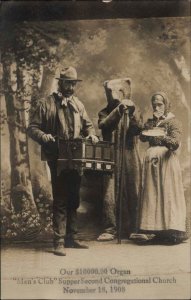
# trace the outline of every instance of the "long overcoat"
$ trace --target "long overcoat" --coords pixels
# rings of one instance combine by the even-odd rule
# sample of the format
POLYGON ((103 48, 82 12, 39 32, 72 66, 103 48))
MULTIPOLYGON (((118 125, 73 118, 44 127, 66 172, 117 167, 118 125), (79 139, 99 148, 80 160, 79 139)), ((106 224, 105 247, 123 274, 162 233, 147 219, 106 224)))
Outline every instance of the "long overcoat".
MULTIPOLYGON (((123 187, 122 206, 122 236, 129 236, 130 233, 136 230, 136 225, 137 211, 138 201, 140 192, 141 170, 141 165, 138 148, 138 136, 141 130, 142 126, 142 119, 140 114, 137 109, 133 114, 129 116, 129 126, 126 132, 125 155, 124 154, 125 159, 123 167, 121 164, 121 158, 122 140, 123 132, 122 115, 119 108, 120 103, 117 107, 113 108, 109 105, 103 109, 99 113, 99 118, 98 123, 99 127, 102 131, 103 140, 110 141, 115 143, 115 165, 116 165, 114 185, 111 184, 107 187, 111 190, 106 193, 114 196, 116 200, 110 199, 111 206, 115 201, 115 206, 118 208, 119 204, 119 188, 121 177, 122 168, 124 168, 125 182, 123 187), (116 190, 112 193, 112 189, 116 190)), ((118 216, 118 210, 117 208, 116 213, 118 216)), ((117 222, 119 221, 117 217, 117 222)))

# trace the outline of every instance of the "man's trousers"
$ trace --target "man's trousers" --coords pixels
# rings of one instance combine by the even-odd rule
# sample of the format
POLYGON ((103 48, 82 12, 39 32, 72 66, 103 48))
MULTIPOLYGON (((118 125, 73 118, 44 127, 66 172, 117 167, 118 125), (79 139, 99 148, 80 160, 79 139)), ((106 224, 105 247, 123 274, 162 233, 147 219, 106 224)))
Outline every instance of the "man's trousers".
POLYGON ((50 169, 51 175, 52 188, 53 196, 53 220, 54 240, 54 244, 63 243, 67 239, 72 240, 77 229, 76 227, 77 215, 77 210, 79 206, 80 202, 80 197, 79 192, 80 194, 81 177, 76 170, 63 170, 57 175, 57 161, 49 161, 48 164, 50 169))

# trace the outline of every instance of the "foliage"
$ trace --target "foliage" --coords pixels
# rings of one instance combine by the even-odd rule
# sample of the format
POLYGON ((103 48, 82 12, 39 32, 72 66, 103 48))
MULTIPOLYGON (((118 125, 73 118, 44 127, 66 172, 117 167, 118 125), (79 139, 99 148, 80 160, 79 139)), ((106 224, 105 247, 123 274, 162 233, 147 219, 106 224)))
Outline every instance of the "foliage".
POLYGON ((37 208, 38 212, 31 212, 30 208, 27 204, 25 196, 22 200, 24 208, 21 212, 17 213, 12 209, 12 210, 4 212, 1 219, 1 234, 2 238, 8 239, 21 240, 31 240, 36 238, 39 234, 42 236, 46 236, 52 233, 52 207, 50 203, 48 205, 47 200, 43 198, 43 195, 39 195, 39 199, 36 199, 37 208))
MULTIPOLYGON (((54 49, 50 47, 50 43, 46 43, 42 36, 41 32, 24 23, 21 27, 19 23, 14 26, 10 25, 4 34, 4 38, 2 58, 4 78, 4 88, 7 111, 7 121, 9 126, 10 140, 11 181, 11 199, 13 206, 17 212, 21 211, 21 214, 25 209, 22 197, 27 197, 26 202, 30 202, 31 208, 34 204, 31 186, 29 165, 28 148, 26 133, 26 128, 28 125, 29 118, 27 112, 30 108, 32 101, 36 106, 36 102, 32 100, 37 98, 39 93, 41 70, 41 64, 47 66, 51 69, 54 68, 55 62, 54 49), (23 189, 19 188, 23 186, 23 189)), ((3 122, 5 123, 5 118, 3 118, 3 122)))

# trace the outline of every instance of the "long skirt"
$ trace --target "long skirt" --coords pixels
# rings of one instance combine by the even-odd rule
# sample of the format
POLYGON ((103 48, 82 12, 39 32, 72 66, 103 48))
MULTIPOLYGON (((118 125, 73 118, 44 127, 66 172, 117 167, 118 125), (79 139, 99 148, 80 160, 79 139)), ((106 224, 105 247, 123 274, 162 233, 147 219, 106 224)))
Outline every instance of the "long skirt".
POLYGON ((186 205, 184 195, 180 165, 176 152, 172 152, 165 147, 155 146, 147 149, 143 162, 142 179, 142 187, 139 211, 139 229, 144 230, 156 231, 167 230, 171 230, 185 231, 186 215, 186 205))

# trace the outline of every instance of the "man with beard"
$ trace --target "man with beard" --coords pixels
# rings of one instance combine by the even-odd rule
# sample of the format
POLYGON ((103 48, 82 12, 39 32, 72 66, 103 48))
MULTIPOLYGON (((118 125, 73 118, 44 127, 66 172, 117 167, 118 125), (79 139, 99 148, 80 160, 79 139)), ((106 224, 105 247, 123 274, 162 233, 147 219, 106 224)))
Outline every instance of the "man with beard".
POLYGON ((77 73, 75 68, 71 67, 67 67, 62 70, 58 79, 58 91, 41 101, 37 109, 34 114, 28 129, 28 133, 30 137, 41 145, 42 149, 42 154, 45 155, 50 170, 53 196, 53 220, 54 242, 54 254, 56 255, 65 256, 64 248, 87 248, 87 246, 81 244, 74 240, 74 235, 76 231, 77 208, 79 207, 80 201, 79 195, 81 180, 81 176, 77 170, 63 169, 58 160, 58 152, 56 140, 55 136, 65 140, 75 139, 84 137, 91 138, 93 143, 97 143, 98 139, 95 135, 95 131, 93 126, 82 103, 74 94, 76 83, 82 80, 77 78, 77 73))

